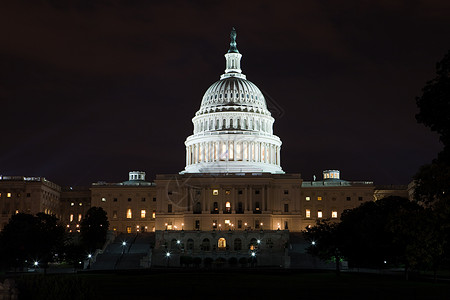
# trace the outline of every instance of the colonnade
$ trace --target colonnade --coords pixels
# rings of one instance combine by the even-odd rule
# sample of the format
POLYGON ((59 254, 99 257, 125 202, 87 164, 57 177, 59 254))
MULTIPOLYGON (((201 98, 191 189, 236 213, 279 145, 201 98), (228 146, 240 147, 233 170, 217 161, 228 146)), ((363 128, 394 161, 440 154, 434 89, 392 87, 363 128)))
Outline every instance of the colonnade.
POLYGON ((269 164, 280 165, 280 146, 274 145, 270 143, 263 142, 229 141, 213 141, 209 142, 205 142, 189 145, 186 149, 186 159, 187 165, 190 165, 203 162, 228 161, 239 161, 260 162, 269 164))
POLYGON ((259 118, 255 117, 249 118, 235 117, 227 118, 212 118, 208 119, 198 120, 194 122, 194 134, 206 131, 213 130, 238 129, 236 130, 256 130, 272 134, 273 130, 272 129, 273 123, 269 120, 259 118))

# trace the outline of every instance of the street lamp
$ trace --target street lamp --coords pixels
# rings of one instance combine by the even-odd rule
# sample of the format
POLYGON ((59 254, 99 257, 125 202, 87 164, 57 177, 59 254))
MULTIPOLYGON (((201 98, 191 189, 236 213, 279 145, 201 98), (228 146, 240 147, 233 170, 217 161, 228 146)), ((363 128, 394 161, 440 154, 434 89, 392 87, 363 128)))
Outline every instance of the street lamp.
POLYGON ((126 241, 123 241, 122 244, 123 249, 122 254, 126 253, 125 252, 125 248, 127 244, 126 241))
POLYGON ((166 252, 165 256, 166 256, 167 262, 167 266, 168 268, 170 263, 170 259, 171 253, 170 252, 166 252))
POLYGON ((315 243, 317 242, 313 241, 312 240, 311 245, 315 246, 317 244, 315 243))
POLYGON ((89 258, 88 265, 87 269, 90 269, 91 265, 91 262, 92 254, 88 254, 88 260, 89 258))

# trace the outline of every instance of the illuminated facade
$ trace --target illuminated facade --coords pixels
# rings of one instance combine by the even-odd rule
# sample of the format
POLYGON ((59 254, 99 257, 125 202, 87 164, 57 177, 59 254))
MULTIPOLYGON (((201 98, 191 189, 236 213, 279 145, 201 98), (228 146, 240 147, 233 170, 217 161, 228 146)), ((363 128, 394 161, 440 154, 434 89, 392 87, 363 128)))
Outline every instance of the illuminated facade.
POLYGON ((59 219, 60 215, 60 197, 61 189, 58 185, 43 178, 39 177, 9 176, 0 176, 0 208, 1 212, 0 219, 0 230, 6 225, 13 214, 22 213, 35 214, 41 212, 49 214, 55 214, 59 219))
POLYGON ((204 94, 200 108, 192 120, 194 127, 193 134, 186 139, 186 167, 182 173, 245 173, 260 172, 276 174, 283 173, 280 161, 281 141, 273 132, 274 119, 268 109, 263 95, 256 85, 247 80, 240 67, 240 61, 242 56, 236 48, 236 33, 233 28, 231 35, 230 50, 225 54, 226 62, 226 69, 220 80, 212 84, 204 94))
POLYGON ((106 211, 108 219, 110 223, 110 230, 121 232, 131 233, 153 231, 155 230, 156 204, 156 189, 154 183, 145 181, 145 172, 133 171, 129 173, 129 180, 119 183, 108 183, 102 182, 94 183, 91 187, 91 206, 101 207, 106 211))

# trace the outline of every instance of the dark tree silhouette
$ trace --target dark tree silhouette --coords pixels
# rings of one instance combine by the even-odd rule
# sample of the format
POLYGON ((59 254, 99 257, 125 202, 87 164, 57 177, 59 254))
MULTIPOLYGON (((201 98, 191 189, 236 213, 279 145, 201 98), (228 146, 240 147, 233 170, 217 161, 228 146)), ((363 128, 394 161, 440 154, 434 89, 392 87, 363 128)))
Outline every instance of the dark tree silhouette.
POLYGON ((105 243, 107 234, 109 227, 109 222, 107 217, 107 213, 100 207, 91 207, 87 212, 85 218, 82 220, 80 229, 81 233, 81 240, 87 251, 92 252, 96 249, 102 248, 105 243))
POLYGON ((9 267, 23 268, 26 264, 25 261, 31 262, 38 261, 40 266, 46 268, 49 262, 53 260, 54 254, 62 252, 65 231, 63 227, 58 224, 58 219, 53 215, 48 215, 43 213, 39 213, 35 216, 28 214, 20 213, 12 216, 8 223, 0 234, 0 244, 1 258, 4 266, 9 267))

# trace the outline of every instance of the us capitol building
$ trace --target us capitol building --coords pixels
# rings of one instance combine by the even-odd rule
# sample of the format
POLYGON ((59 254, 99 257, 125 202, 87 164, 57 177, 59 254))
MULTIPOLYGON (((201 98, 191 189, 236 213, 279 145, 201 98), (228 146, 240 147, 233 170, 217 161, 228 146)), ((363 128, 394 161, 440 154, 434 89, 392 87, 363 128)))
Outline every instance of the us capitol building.
POLYGON ((157 175, 153 183, 145 180, 145 172, 137 171, 130 172, 128 181, 117 183, 94 182, 90 188, 61 188, 41 178, 12 177, 4 176, 0 182, 0 206, 2 210, 2 228, 12 213, 44 211, 57 214, 69 231, 79 231, 79 224, 87 209, 92 206, 101 207, 107 212, 111 230, 121 233, 155 232, 152 265, 165 265, 164 253, 171 251, 176 255, 218 256, 229 255, 241 256, 250 251, 269 249, 260 253, 259 264, 287 266, 286 257, 286 246, 293 234, 315 224, 316 220, 323 218, 338 219, 344 210, 354 208, 366 201, 373 201, 389 195, 408 196, 407 186, 376 187, 371 181, 348 181, 341 179, 339 170, 324 170, 322 180, 303 181, 300 174, 286 174, 281 167, 281 139, 273 133, 274 119, 259 88, 242 74, 241 63, 242 54, 237 49, 235 29, 231 33, 230 48, 225 55, 226 63, 224 74, 206 90, 199 109, 193 118, 193 133, 185 140, 186 154, 186 167, 178 174, 157 175), (42 205, 31 208, 31 193, 30 183, 40 195, 42 205))

